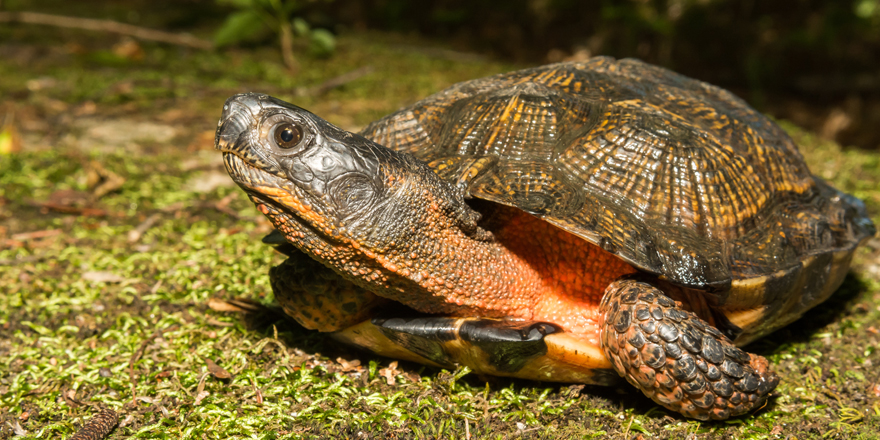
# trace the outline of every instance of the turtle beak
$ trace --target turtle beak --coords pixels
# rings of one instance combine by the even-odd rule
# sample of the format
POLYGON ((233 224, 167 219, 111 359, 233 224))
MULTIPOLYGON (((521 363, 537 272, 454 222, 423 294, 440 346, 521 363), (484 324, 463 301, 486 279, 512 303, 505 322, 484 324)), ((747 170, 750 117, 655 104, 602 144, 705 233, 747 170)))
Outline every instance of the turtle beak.
POLYGON ((265 101, 270 98, 266 95, 254 93, 246 93, 233 96, 225 102, 215 137, 215 149, 220 151, 229 174, 238 184, 247 187, 257 183, 264 184, 270 180, 269 175, 278 175, 272 171, 277 169, 277 164, 269 162, 254 149, 254 136, 259 124, 258 119, 263 109, 265 101))
POLYGON ((243 153, 240 141, 250 130, 256 128, 257 124, 256 114, 262 109, 262 101, 268 96, 255 93, 246 93, 232 96, 225 102, 215 137, 215 149, 229 153, 243 153))

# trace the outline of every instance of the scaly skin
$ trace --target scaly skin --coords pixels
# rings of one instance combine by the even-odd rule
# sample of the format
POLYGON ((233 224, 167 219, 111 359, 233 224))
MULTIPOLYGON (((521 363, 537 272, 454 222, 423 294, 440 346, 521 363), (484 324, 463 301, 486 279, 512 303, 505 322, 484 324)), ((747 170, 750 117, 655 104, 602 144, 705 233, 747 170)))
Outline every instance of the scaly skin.
POLYGON ((297 251, 281 264, 270 269, 269 273, 271 284, 275 297, 285 312, 305 328, 324 332, 337 331, 372 318, 379 309, 388 308, 390 300, 378 296, 342 279, 330 269, 303 253, 297 251))
POLYGON ((651 284, 634 279, 623 279, 610 284, 600 306, 606 312, 600 323, 600 336, 605 354, 611 361, 616 371, 658 404, 689 417, 704 420, 721 420, 751 411, 763 405, 769 394, 779 382, 778 376, 770 370, 766 359, 758 355, 746 353, 734 346, 725 336, 695 315, 680 309, 676 303, 651 284))

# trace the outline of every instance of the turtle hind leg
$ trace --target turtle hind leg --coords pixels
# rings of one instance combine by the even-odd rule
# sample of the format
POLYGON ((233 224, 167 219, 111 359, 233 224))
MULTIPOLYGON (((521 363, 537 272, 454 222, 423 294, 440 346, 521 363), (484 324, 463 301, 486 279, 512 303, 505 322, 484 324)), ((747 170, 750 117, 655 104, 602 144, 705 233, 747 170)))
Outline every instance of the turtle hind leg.
POLYGON ((617 372, 658 404, 691 418, 721 420, 748 412, 762 405, 780 380, 770 369, 767 360, 760 356, 746 353, 734 346, 725 336, 692 313, 681 309, 659 289, 649 283, 633 279, 621 279, 611 284, 606 290, 600 307, 604 312, 600 321, 600 337, 603 350, 617 372))

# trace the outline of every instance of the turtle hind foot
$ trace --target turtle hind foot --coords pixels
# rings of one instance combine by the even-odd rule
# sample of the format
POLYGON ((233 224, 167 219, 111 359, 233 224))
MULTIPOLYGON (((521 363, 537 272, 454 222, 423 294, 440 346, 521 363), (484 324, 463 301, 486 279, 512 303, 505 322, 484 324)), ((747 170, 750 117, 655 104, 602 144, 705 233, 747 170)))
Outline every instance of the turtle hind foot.
POLYGON ((601 343, 604 352, 617 372, 658 404, 688 417, 704 420, 721 420, 746 413, 762 406, 780 379, 770 369, 766 358, 745 352, 736 347, 720 332, 692 313, 683 310, 660 290, 649 283, 632 279, 620 279, 607 288, 600 307, 604 312, 600 321, 601 343))

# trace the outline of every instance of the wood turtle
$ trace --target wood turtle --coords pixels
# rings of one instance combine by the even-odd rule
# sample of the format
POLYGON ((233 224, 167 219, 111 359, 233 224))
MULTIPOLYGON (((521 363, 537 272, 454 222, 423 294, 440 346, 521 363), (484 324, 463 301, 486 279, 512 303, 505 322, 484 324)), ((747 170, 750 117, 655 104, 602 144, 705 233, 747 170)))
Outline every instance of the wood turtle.
POLYGON ((583 62, 553 64, 460 83, 375 122, 357 134, 347 132, 294 105, 257 93, 236 94, 225 103, 215 139, 229 173, 278 231, 265 239, 290 258, 269 272, 274 292, 285 311, 305 326, 382 355, 445 367, 463 364, 480 373, 549 381, 611 384, 621 376, 662 406, 697 419, 725 419, 760 407, 779 380, 763 357, 736 348, 791 322, 832 295, 844 278, 856 247, 875 233, 863 203, 812 176, 789 135, 728 91, 637 61, 599 57, 583 62))

